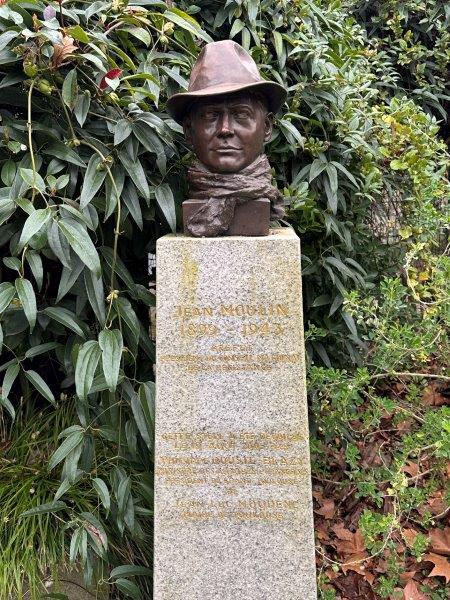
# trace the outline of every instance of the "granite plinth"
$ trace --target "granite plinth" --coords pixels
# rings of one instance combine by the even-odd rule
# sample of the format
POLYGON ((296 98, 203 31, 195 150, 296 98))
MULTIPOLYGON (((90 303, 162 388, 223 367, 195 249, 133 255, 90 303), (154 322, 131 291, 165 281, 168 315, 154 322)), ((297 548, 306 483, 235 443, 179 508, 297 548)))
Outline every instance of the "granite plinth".
MULTIPOLYGON (((240 236, 265 236, 269 234, 270 214, 270 200, 266 199, 259 199, 257 200, 249 200, 242 204, 236 206, 232 222, 228 230, 224 235, 229 236, 239 235, 240 236)), ((183 215, 184 233, 188 233, 187 226, 187 222, 191 215, 201 208, 205 202, 204 200, 198 200, 193 199, 184 201, 182 205, 183 215)))
POLYGON ((155 455, 155 549, 154 600, 313 600, 317 599, 304 361, 299 239, 291 229, 273 229, 267 237, 192 238, 182 235, 163 236, 157 244, 157 398, 155 455))

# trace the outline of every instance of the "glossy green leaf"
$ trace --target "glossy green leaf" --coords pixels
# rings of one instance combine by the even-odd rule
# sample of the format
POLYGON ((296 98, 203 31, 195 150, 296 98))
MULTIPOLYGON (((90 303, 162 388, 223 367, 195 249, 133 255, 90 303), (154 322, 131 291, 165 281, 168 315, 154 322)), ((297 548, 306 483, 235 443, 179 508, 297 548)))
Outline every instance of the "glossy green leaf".
POLYGON ((38 392, 52 404, 55 405, 55 400, 54 396, 52 392, 47 384, 39 374, 33 370, 23 371, 26 377, 32 384, 38 392))
POLYGON ((71 264, 70 259, 70 246, 65 236, 60 232, 57 220, 52 220, 48 223, 47 230, 47 237, 49 245, 51 249, 59 260, 66 268, 70 268, 71 264))
POLYGON ((63 510, 67 508, 67 504, 61 501, 54 502, 42 504, 33 508, 23 512, 20 516, 22 517, 29 516, 33 516, 52 513, 57 512, 63 510))
POLYGON ((108 175, 105 181, 106 209, 105 211, 104 222, 114 213, 123 189, 125 181, 125 172, 122 165, 115 165, 111 170, 111 177, 108 175))
POLYGON ((61 142, 55 141, 44 147, 41 151, 45 154, 48 154, 54 157, 58 158, 62 160, 81 167, 86 168, 86 164, 80 157, 77 153, 68 146, 61 142))
POLYGON ((30 326, 30 331, 32 332, 36 323, 37 311, 36 296, 32 285, 29 280, 22 278, 17 278, 15 281, 15 286, 17 294, 30 326))
POLYGON ((140 192, 146 200, 150 200, 150 191, 144 170, 139 159, 133 160, 125 150, 121 150, 119 153, 119 158, 127 173, 131 178, 140 192))
POLYGON ((11 283, 7 282, 0 283, 0 313, 2 313, 10 304, 12 300, 16 294, 16 289, 11 283))
POLYGON ((39 291, 42 289, 44 273, 43 268, 43 264, 41 256, 38 252, 28 249, 25 256, 37 285, 39 291))
POLYGON ((106 171, 102 166, 102 158, 97 154, 93 154, 90 159, 83 180, 83 185, 80 197, 80 207, 83 208, 91 201, 102 185, 106 176, 106 171))
POLYGON ((74 251, 90 270, 99 275, 100 275, 101 269, 100 262, 97 251, 86 229, 78 222, 70 218, 65 218, 58 221, 58 226, 66 238, 69 244, 74 251))
POLYGON ((64 102, 69 109, 69 110, 73 110, 76 102, 78 89, 77 72, 76 67, 67 74, 64 80, 62 87, 62 97, 64 102))
POLYGON ((119 590, 123 593, 128 597, 134 600, 142 600, 142 594, 140 590, 137 585, 133 582, 127 579, 119 578, 115 580, 115 584, 119 590))
POLYGON ((18 252, 26 245, 33 235, 35 235, 48 221, 51 217, 51 211, 50 207, 45 209, 39 209, 34 211, 27 219, 24 224, 20 238, 18 244, 18 252))
POLYGON ((136 351, 140 336, 140 328, 139 321, 133 308, 127 299, 119 297, 115 303, 119 314, 125 324, 127 329, 126 333, 128 334, 128 345, 136 351))
POLYGON ((3 406, 9 413, 13 421, 15 420, 16 413, 14 407, 10 401, 6 398, 0 396, 0 406, 3 406))
POLYGON ((111 571, 110 576, 113 579, 120 577, 145 576, 149 576, 152 574, 152 570, 149 568, 136 565, 123 565, 116 567, 111 571))
POLYGON ((157 202, 160 208, 163 213, 165 218, 171 229, 174 233, 176 230, 176 218, 175 203, 172 191, 168 184, 162 184, 156 188, 155 193, 157 202))
POLYGON ((135 186, 128 180, 125 184, 123 189, 122 198, 125 205, 129 211, 133 219, 136 223, 141 232, 143 228, 143 222, 142 213, 138 197, 135 186))
POLYGON ((43 193, 46 187, 44 181, 41 176, 37 172, 33 172, 33 169, 19 168, 20 174, 24 182, 31 188, 33 188, 43 193))
POLYGON ((86 341, 81 347, 78 354, 75 371, 75 382, 76 392, 80 399, 85 399, 89 393, 94 377, 97 366, 101 355, 101 351, 99 345, 96 341, 86 341))
POLYGON ((81 325, 80 321, 76 315, 67 309, 60 307, 48 307, 41 311, 51 318, 69 329, 81 337, 85 337, 85 334, 81 325))
POLYGON ((91 270, 84 270, 84 279, 86 291, 90 304, 101 326, 103 327, 106 319, 105 302, 105 295, 102 277, 101 276, 97 277, 91 270))
POLYGON ((141 404, 141 400, 140 395, 133 393, 131 397, 131 407, 134 419, 138 428, 139 432, 147 446, 151 450, 153 446, 153 430, 149 423, 145 417, 145 413, 141 404))
POLYGON ((75 25, 77 26, 73 26, 66 29, 66 34, 72 37, 76 40, 84 44, 88 44, 90 40, 89 36, 86 32, 80 25, 75 25))
POLYGON ((11 160, 6 160, 3 164, 0 174, 0 178, 7 187, 10 187, 13 183, 16 173, 16 163, 11 160))
POLYGON ((84 269, 84 265, 81 261, 76 255, 72 255, 71 266, 69 267, 63 267, 57 293, 56 302, 59 303, 72 288, 77 281, 81 273, 84 269))
POLYGON ((114 140, 114 146, 118 145, 128 138, 132 132, 132 127, 130 121, 127 119, 122 119, 117 122, 115 127, 114 140))
POLYGON ((164 12, 164 17, 176 24, 185 29, 191 33, 195 36, 200 38, 209 43, 213 41, 211 37, 202 29, 196 20, 185 12, 177 8, 173 7, 164 12))
POLYGON ((9 396, 10 391, 15 380, 20 371, 20 366, 18 362, 15 362, 8 367, 5 373, 3 381, 1 387, 1 394, 2 398, 7 399, 9 396))
POLYGON ((99 343, 102 353, 102 360, 103 372, 110 391, 114 392, 117 386, 117 384, 122 356, 123 345, 122 334, 118 329, 112 330, 105 329, 100 332, 99 337, 99 343))
MULTIPOLYGON (((110 510, 111 501, 110 498, 110 494, 107 486, 103 479, 97 477, 92 480, 92 484, 98 495, 106 511, 110 510)), ((112 577, 112 572, 111 575, 112 577)))
POLYGON ((79 94, 75 102, 73 111, 76 119, 82 128, 85 122, 89 111, 91 100, 91 96, 89 90, 85 90, 83 93, 79 94))
POLYGON ((48 470, 51 471, 69 455, 75 448, 83 443, 84 436, 82 432, 77 431, 69 435, 65 439, 57 449, 52 455, 48 463, 48 470))
POLYGON ((46 354, 60 346, 60 344, 56 342, 47 342, 49 343, 39 344, 40 345, 30 347, 25 353, 25 358, 32 358, 39 355, 46 354))

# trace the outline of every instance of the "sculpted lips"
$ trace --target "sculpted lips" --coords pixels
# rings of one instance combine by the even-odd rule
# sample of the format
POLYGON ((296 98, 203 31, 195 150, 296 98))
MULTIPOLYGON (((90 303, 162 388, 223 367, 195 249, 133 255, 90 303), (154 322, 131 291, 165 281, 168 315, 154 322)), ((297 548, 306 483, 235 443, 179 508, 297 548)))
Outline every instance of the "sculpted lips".
POLYGON ((236 151, 240 151, 243 149, 241 148, 234 147, 228 146, 220 146, 222 147, 214 148, 213 151, 221 153, 223 152, 227 152, 232 151, 230 152, 236 151))

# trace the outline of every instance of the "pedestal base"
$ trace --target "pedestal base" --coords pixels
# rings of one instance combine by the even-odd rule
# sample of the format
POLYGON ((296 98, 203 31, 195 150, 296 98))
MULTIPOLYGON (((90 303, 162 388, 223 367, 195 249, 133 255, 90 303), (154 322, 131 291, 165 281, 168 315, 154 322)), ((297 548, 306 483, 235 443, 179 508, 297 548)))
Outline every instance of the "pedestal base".
POLYGON ((191 238, 183 235, 167 235, 157 242, 157 395, 155 460, 155 557, 154 600, 313 600, 317 599, 304 360, 299 239, 291 229, 275 229, 266 237, 191 238))

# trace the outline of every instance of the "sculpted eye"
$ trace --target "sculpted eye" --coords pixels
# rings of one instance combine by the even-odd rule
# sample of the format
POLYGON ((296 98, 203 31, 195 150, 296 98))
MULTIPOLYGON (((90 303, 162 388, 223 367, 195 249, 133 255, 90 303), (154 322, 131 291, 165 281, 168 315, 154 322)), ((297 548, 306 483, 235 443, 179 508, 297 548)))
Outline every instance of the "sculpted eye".
POLYGON ((213 110, 209 110, 204 113, 203 117, 208 120, 214 120, 218 118, 218 112, 213 110))
POLYGON ((235 117, 238 119, 244 120, 250 118, 251 115, 249 110, 240 110, 235 112, 235 117))

